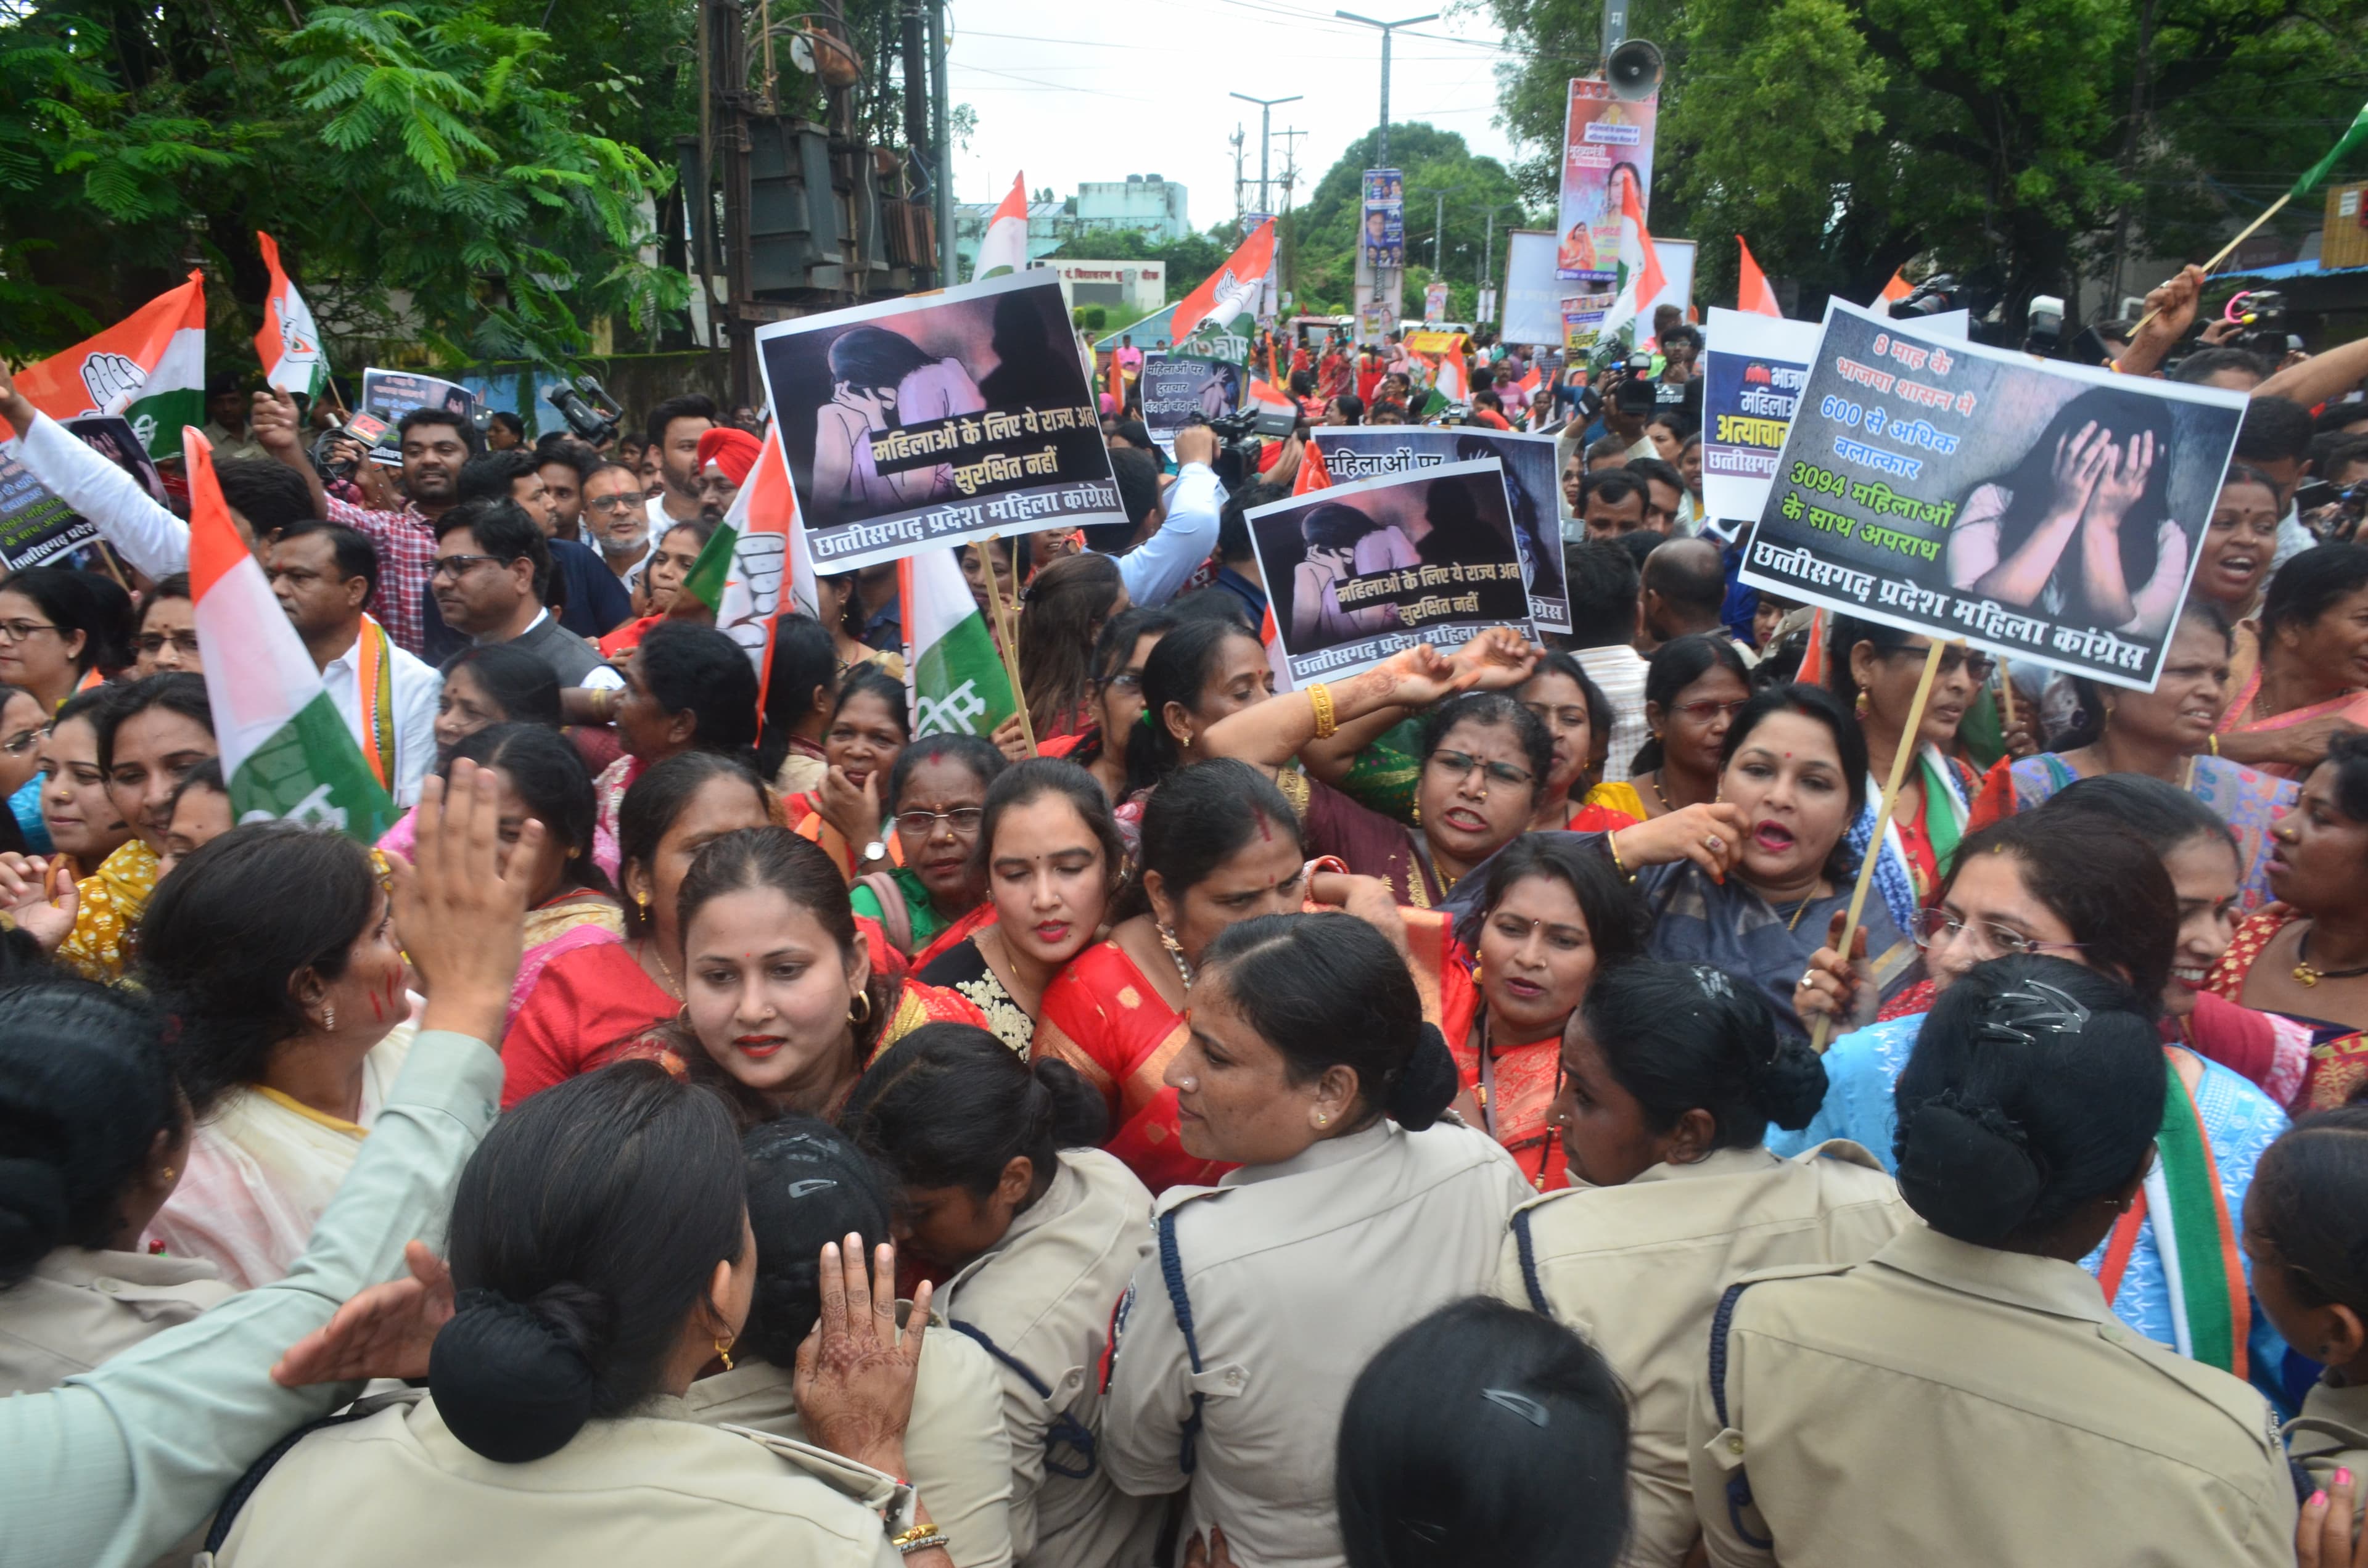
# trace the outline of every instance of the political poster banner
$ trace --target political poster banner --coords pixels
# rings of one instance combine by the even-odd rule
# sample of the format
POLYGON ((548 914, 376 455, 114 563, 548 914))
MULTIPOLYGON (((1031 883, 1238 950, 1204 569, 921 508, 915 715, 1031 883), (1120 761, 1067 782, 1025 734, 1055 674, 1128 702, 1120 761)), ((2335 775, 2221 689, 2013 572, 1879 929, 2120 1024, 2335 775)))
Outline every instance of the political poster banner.
POLYGON ((817 571, 830 574, 980 537, 1127 521, 1056 273, 1041 267, 915 298, 899 299, 764 325, 754 335, 768 396, 779 426, 791 485, 817 571))
POLYGON ((1640 212, 1648 220, 1657 95, 1638 101, 1615 98, 1601 79, 1574 79, 1569 84, 1558 208, 1557 277, 1597 286, 1587 292, 1610 292, 1616 289, 1617 267, 1625 192, 1633 187, 1640 212))
POLYGON ((1361 243, 1368 267, 1378 269, 1403 267, 1405 245, 1402 173, 1396 169, 1370 169, 1363 172, 1362 230, 1361 243))
POLYGON ((1317 489, 1246 514, 1292 686, 1352 675, 1420 642, 1451 651, 1493 625, 1511 625, 1533 638, 1499 462, 1492 459, 1460 462, 1317 489))
POLYGON ((1763 510, 1798 399, 1823 330, 1819 324, 1712 306, 1706 312, 1702 361, 1702 496, 1705 516, 1746 526, 1763 510))
MULTIPOLYGON (((69 503, 52 494, 14 460, 0 453, 0 565, 12 572, 62 562, 62 558, 102 537, 98 526, 76 513, 69 503)), ((157 466, 132 424, 121 415, 88 415, 61 421, 64 428, 130 474, 159 506, 169 506, 169 498, 157 466)))
POLYGON ((1604 319, 1618 297, 1616 290, 1607 290, 1565 296, 1560 302, 1563 344, 1566 351, 1577 353, 1592 350, 1601 339, 1604 319))
POLYGON ((1550 345, 1563 341, 1559 302, 1568 290, 1555 276, 1555 238, 1551 232, 1515 230, 1508 236, 1503 297, 1502 340, 1509 344, 1550 345))
POLYGON ((1423 321, 1428 325, 1438 325, 1446 323, 1450 299, 1450 288, 1444 281, 1433 280, 1425 286, 1423 321))
POLYGON ((1744 583, 1786 597, 2123 687, 2151 690, 2188 585, 2248 399, 2241 393, 2135 377, 1905 331, 1900 324, 1832 300, 1740 572, 1744 583))
POLYGON ((1566 633, 1571 627, 1558 525, 1556 443, 1554 437, 1499 432, 1478 426, 1380 426, 1327 427, 1315 433, 1326 472, 1336 485, 1401 473, 1421 473, 1461 462, 1493 460, 1501 463, 1508 511, 1531 619, 1540 631, 1566 633))
POLYGON ((1145 356, 1138 385, 1144 420, 1153 440, 1172 458, 1175 435, 1197 417, 1213 421, 1240 409, 1247 379, 1242 366, 1211 358, 1155 353, 1145 356))
POLYGON ((367 367, 363 372, 360 408, 393 422, 416 408, 433 406, 473 421, 479 403, 475 394, 460 383, 421 373, 367 367))

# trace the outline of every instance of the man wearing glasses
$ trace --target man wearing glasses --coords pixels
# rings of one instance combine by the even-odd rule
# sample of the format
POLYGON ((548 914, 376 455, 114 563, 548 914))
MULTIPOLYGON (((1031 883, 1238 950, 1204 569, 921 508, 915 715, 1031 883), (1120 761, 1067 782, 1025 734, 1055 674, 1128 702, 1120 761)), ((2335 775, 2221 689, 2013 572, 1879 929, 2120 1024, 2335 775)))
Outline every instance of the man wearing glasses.
POLYGON ((596 690, 622 688, 622 678, 586 640, 564 629, 546 610, 545 599, 552 566, 547 544, 533 517, 514 502, 501 497, 463 502, 439 517, 430 586, 442 619, 478 644, 510 643, 547 663, 564 686, 596 690))
POLYGON ((583 524, 589 542, 599 551, 605 563, 631 596, 637 594, 653 549, 646 520, 646 495, 638 475, 628 466, 610 462, 587 470, 582 483, 583 524))

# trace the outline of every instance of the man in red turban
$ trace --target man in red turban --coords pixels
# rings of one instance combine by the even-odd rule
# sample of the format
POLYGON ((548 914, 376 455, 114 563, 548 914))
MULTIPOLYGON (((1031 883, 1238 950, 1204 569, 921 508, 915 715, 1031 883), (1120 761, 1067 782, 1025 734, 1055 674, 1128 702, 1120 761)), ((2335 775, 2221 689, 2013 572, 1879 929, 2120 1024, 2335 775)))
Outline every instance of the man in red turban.
POLYGON ((700 437, 697 453, 701 517, 710 523, 721 522, 761 453, 760 439, 734 427, 720 426, 708 429, 700 437))

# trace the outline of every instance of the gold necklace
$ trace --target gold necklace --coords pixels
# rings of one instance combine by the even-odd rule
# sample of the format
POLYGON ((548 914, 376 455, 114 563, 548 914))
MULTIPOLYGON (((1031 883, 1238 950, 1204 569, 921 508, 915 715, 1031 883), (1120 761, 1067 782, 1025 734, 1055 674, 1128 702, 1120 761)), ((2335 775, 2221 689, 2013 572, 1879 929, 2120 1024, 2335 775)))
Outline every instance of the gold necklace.
POLYGON ((684 1000, 681 985, 653 938, 644 937, 642 940, 645 951, 657 964, 664 978, 665 987, 670 996, 678 1001, 684 1000))

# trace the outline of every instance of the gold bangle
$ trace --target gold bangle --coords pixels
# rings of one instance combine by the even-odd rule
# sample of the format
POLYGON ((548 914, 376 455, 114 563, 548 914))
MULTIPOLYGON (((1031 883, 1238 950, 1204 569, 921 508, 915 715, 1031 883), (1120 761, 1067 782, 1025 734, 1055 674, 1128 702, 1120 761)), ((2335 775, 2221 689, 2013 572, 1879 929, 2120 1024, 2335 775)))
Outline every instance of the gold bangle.
POLYGON ((892 1535, 889 1543, 902 1555, 909 1555, 916 1551, 948 1545, 948 1539, 933 1523, 917 1524, 903 1532, 892 1535))
POLYGON ((2216 733, 2208 736, 2207 743, 2210 755, 2215 758, 2221 756, 2221 749, 2216 733))
POLYGON ((1632 885, 1636 880, 1635 873, 1624 866, 1616 844, 1616 830, 1605 833, 1604 841, 1617 871, 1632 885))
POLYGON ((1318 740, 1328 739, 1336 733, 1338 726, 1333 700, 1326 683, 1316 683, 1307 688, 1315 724, 1315 738, 1318 740))

